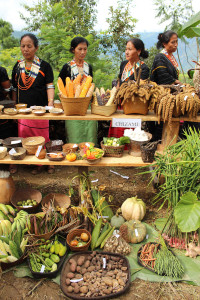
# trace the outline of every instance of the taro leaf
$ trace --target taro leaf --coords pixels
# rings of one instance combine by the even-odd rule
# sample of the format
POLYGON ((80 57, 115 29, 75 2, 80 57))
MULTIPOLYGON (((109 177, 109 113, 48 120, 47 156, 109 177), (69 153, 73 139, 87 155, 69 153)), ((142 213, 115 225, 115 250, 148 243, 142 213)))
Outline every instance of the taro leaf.
POLYGON ((175 221, 179 228, 182 232, 187 232, 196 231, 199 227, 200 229, 200 202, 197 198, 196 194, 192 192, 186 192, 181 198, 181 199, 176 206, 174 211, 175 221))

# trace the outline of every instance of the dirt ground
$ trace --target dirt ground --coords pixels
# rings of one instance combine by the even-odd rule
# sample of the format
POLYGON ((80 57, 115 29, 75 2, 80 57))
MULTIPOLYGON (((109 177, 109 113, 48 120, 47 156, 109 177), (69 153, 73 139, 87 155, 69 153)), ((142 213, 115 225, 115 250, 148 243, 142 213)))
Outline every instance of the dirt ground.
MULTIPOLYGON (((94 172, 91 176, 91 180, 99 180, 93 184, 101 185, 105 193, 113 196, 113 202, 116 210, 126 198, 137 195, 145 201, 147 205, 147 213, 144 222, 151 223, 158 217, 162 217, 165 213, 165 208, 158 212, 156 207, 152 207, 151 200, 156 191, 152 184, 148 186, 150 175, 137 175, 142 169, 132 168, 100 168, 90 167, 89 170, 94 172), (122 175, 129 176, 129 179, 125 179, 118 175, 111 173, 110 169, 122 175)), ((70 299, 64 296, 59 286, 51 281, 43 279, 41 280, 36 280, 29 278, 16 278, 11 271, 2 273, 0 283, 0 300, 4 300, 17 299, 17 300, 28 299, 52 300, 56 299, 70 299)), ((200 299, 200 287, 193 286, 185 283, 154 283, 137 279, 132 282, 129 290, 121 296, 113 299, 126 300, 152 300, 167 300, 176 299, 195 300, 200 299)), ((31 174, 32 166, 20 166, 17 174, 13 176, 17 187, 30 187, 39 189, 43 195, 53 192, 68 192, 68 186, 72 179, 77 173, 77 167, 56 167, 54 174, 49 175, 45 170, 40 174, 35 176, 31 174)), ((74 180, 74 187, 77 188, 77 182, 74 180)), ((73 201, 76 205, 76 196, 73 201)))

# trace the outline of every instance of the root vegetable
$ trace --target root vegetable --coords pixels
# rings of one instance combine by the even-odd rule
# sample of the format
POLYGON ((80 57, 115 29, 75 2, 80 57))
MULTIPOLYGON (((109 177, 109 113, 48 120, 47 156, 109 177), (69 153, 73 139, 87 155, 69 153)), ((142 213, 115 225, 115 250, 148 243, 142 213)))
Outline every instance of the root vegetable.
POLYGON ((84 294, 86 294, 88 291, 88 287, 87 286, 83 286, 80 288, 80 292, 84 294))
POLYGON ((66 277, 70 279, 74 278, 74 273, 70 272, 69 273, 68 272, 66 276, 68 276, 66 277))
POLYGON ((78 259, 77 264, 78 266, 82 266, 85 260, 85 256, 80 256, 78 259))

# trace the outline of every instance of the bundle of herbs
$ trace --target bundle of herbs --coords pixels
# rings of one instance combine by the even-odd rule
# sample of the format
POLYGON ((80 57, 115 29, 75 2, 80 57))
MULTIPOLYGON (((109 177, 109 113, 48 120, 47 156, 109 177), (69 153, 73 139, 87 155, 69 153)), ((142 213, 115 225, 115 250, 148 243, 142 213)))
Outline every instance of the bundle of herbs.
POLYGON ((163 229, 163 236, 168 242, 170 246, 182 249, 186 249, 189 242, 194 241, 194 236, 198 238, 198 230, 200 227, 200 203, 198 199, 200 199, 200 170, 199 166, 200 160, 200 136, 198 132, 190 127, 188 131, 184 131, 185 138, 177 143, 168 147, 163 154, 155 154, 154 173, 151 180, 153 180, 155 176, 163 176, 165 180, 163 184, 160 185, 159 190, 154 199, 154 203, 161 201, 160 210, 167 202, 169 216, 163 229))

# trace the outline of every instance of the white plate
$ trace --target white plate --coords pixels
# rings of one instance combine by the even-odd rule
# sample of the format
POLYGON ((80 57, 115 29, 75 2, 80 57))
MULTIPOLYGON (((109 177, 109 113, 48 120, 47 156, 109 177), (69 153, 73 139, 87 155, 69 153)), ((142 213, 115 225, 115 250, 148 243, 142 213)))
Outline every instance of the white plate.
POLYGON ((18 112, 21 113, 27 114, 32 112, 32 109, 28 108, 23 108, 25 109, 19 109, 18 112))
POLYGON ((33 110, 33 113, 36 115, 44 115, 46 112, 46 110, 33 110))
POLYGON ((30 109, 35 110, 44 110, 46 108, 42 106, 31 106, 30 109))

